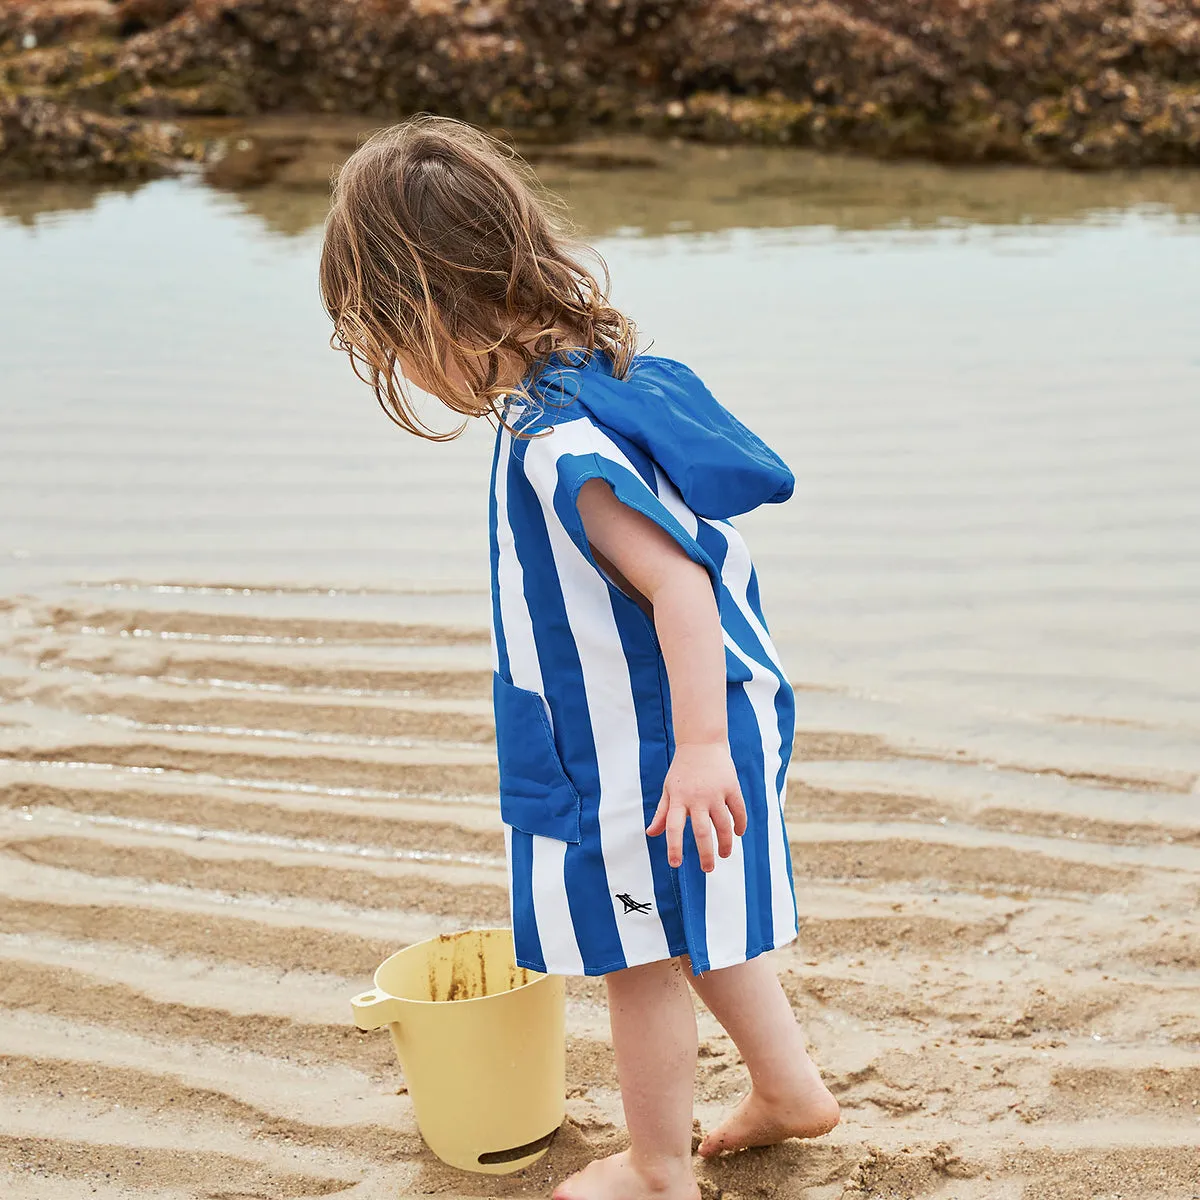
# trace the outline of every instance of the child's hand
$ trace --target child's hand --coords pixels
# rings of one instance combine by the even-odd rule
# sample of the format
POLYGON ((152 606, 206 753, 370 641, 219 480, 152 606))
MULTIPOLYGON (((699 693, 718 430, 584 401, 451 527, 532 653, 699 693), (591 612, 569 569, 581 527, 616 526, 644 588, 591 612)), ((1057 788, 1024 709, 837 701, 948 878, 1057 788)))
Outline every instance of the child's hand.
POLYGON ((713 833, 715 828, 717 850, 723 859, 732 854, 734 834, 741 836, 746 829, 747 815, 736 772, 727 743, 678 744, 664 783, 664 791, 654 817, 646 832, 652 838, 666 832, 669 864, 679 868, 683 857, 683 832, 690 817, 702 869, 707 873, 715 868, 713 833))

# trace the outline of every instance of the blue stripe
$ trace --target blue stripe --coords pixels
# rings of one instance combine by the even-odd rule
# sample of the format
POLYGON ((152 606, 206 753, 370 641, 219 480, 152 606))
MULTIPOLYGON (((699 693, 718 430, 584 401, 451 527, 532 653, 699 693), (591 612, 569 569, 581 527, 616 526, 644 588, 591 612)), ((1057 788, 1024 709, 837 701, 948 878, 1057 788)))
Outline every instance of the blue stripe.
POLYGON ((773 943, 773 925, 770 860, 770 839, 765 778, 764 752, 757 717, 743 685, 729 687, 728 705, 730 729, 730 745, 747 809, 747 827, 742 839, 745 866, 744 871, 747 919, 746 942, 748 956, 773 943))
MULTIPOLYGON (((715 565, 718 579, 720 580, 728 550, 728 542, 720 530, 702 519, 698 519, 696 536, 698 543, 715 565)), ((722 580, 721 586, 722 592, 728 593, 722 580)))
POLYGON ((532 878, 533 866, 533 836, 516 829, 511 829, 512 911, 516 955, 521 964, 543 973, 546 969, 533 900, 532 878))
POLYGON ((707 943, 706 906, 707 876, 699 865, 699 854, 690 820, 683 831, 683 861, 681 867, 673 871, 679 888, 683 908, 688 950, 693 973, 699 974, 709 970, 710 960, 707 943))
MULTIPOLYGON (((783 827, 783 838, 787 880, 792 898, 793 906, 796 907, 796 893, 794 869, 786 823, 786 813, 782 801, 780 805, 783 827)), ((781 768, 780 774, 779 795, 784 797, 782 777, 786 774, 786 765, 781 768)), ((785 765, 789 756, 785 754, 784 759, 785 765)), ((779 699, 777 695, 777 712, 779 705, 779 699)))
POLYGON ((553 689, 547 688, 558 751, 568 775, 584 799, 581 817, 581 843, 567 846, 564 867, 568 906, 586 969, 596 963, 611 971, 625 965, 603 858, 599 824, 599 772, 582 668, 557 573, 542 506, 527 479, 517 451, 524 444, 516 443, 510 464, 508 514, 514 530, 519 529, 523 557, 532 567, 523 571, 524 596, 530 612, 539 614, 533 631, 543 680, 553 680, 553 689))
POLYGON ((658 493, 657 478, 653 461, 647 453, 627 438, 612 430, 605 430, 606 433, 625 455, 651 492, 657 497, 658 493))
POLYGON ((762 607, 759 586, 756 572, 752 564, 747 587, 746 596, 753 612, 765 629, 766 623, 762 607))

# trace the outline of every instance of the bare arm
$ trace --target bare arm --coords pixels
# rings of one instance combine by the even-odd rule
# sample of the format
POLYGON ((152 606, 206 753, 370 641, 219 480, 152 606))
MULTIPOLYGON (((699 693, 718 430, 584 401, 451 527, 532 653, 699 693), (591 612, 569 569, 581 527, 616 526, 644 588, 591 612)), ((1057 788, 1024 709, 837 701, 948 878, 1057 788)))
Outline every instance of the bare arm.
POLYGON ((615 567, 621 578, 649 603, 670 682, 676 748, 657 812, 647 831, 651 836, 667 834, 668 858, 673 867, 681 865, 683 832, 690 818, 703 870, 715 867, 713 832, 722 858, 732 853, 733 835, 744 833, 747 815, 728 747, 725 652, 718 610, 708 573, 653 521, 620 502, 606 483, 595 478, 582 485, 577 504, 589 542, 603 562, 615 567))

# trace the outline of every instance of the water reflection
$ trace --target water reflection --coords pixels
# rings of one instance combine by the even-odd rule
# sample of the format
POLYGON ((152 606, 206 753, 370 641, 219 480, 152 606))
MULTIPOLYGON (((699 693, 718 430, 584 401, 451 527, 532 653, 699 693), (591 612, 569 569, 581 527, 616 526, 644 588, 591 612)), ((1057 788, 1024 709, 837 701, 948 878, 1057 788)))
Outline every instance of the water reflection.
MULTIPOLYGON (((608 138, 562 146, 528 145, 521 147, 549 189, 567 199, 576 223, 591 236, 634 233, 650 237, 682 232, 708 233, 733 228, 785 229, 819 227, 841 230, 928 229, 950 226, 1003 227, 1102 221, 1133 210, 1157 212, 1189 224, 1200 219, 1200 172, 1180 170, 1131 171, 1095 174, 1010 167, 951 168, 923 162, 887 162, 787 148, 719 147, 631 138, 608 138)), ((337 119, 298 122, 287 118, 267 118, 238 128, 253 150, 235 151, 212 174, 215 180, 230 183, 271 179, 256 186, 226 189, 240 207, 275 233, 299 236, 323 222, 330 175, 365 132, 359 122, 337 119)), ((100 190, 74 184, 14 186, 0 191, 0 216, 28 225, 49 214, 90 208, 100 190)), ((231 134, 227 123, 207 122, 209 133, 231 134)))
POLYGON ((34 228, 60 214, 84 212, 93 209, 100 198, 108 194, 132 194, 142 185, 132 184, 126 186, 31 182, 0 185, 0 220, 28 228, 34 228))

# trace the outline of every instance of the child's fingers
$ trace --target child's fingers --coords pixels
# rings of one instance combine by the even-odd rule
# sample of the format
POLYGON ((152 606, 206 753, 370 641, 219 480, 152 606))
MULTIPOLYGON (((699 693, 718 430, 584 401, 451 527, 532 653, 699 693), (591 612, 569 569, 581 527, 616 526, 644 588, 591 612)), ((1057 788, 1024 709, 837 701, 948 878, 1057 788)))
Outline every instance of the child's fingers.
POLYGON ((647 835, 653 837, 661 835, 665 831, 668 806, 668 796, 664 793, 660 800, 652 821, 646 830, 647 835))
POLYGON ((733 819, 727 807, 723 805, 714 808, 710 814, 711 820, 716 832, 718 852, 721 858, 728 858, 732 853, 734 836, 733 819))
POLYGON ((669 864, 674 867, 681 867, 683 856, 683 834, 687 819, 687 809, 681 805, 669 806, 665 824, 667 840, 668 860, 669 864))
POLYGON ((711 872, 715 867, 712 825, 707 811, 702 810, 693 812, 691 819, 693 834, 696 844, 700 864, 703 872, 711 872))
POLYGON ((747 812, 745 803, 740 790, 734 790, 726 796, 726 805, 732 817, 734 833, 739 836, 743 835, 747 827, 747 812))

